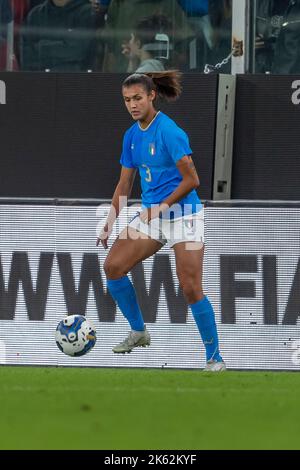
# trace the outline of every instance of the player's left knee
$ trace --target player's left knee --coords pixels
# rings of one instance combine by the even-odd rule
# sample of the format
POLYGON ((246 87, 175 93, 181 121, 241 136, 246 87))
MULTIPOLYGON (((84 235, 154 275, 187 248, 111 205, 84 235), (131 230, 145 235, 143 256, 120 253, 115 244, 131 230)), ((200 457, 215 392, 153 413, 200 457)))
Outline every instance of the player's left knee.
POLYGON ((194 303, 198 301, 202 291, 201 287, 197 285, 197 284, 194 279, 190 279, 186 280, 182 280, 180 283, 182 289, 185 297, 188 303, 190 304, 194 303))

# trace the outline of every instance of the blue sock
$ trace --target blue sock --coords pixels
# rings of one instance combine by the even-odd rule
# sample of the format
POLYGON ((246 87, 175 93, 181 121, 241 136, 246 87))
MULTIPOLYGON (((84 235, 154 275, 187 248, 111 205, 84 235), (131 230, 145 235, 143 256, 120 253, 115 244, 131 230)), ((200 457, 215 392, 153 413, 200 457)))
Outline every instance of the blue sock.
POLYGON ((107 280, 107 286, 113 298, 118 305, 124 316, 128 321, 132 329, 136 331, 144 331, 144 323, 141 311, 137 301, 135 289, 127 276, 125 276, 117 280, 107 280))
POLYGON ((217 361, 222 361, 219 350, 218 337, 213 308, 210 302, 206 296, 202 300, 194 304, 190 305, 193 315, 199 331, 206 350, 206 358, 208 362, 211 358, 217 361))

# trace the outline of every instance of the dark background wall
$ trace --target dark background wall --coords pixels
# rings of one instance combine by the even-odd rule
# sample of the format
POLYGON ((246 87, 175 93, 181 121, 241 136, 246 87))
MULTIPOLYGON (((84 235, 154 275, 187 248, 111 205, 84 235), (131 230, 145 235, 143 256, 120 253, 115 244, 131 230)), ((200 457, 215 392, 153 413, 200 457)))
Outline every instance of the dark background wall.
POLYGON ((235 125, 232 195, 232 199, 263 199, 300 200, 300 104, 296 105, 292 101, 292 96, 297 90, 291 87, 300 77, 293 76, 242 75, 237 78, 237 91, 235 125))
MULTIPOLYGON (((123 132, 133 123, 123 104, 120 87, 125 76, 116 74, 61 74, 39 73, 0 73, 0 79, 6 83, 6 105, 0 105, 0 197, 111 198, 120 170, 119 158, 121 152, 123 132)), ((242 75, 237 77, 237 85, 232 190, 232 199, 267 199, 300 200, 300 104, 296 105, 292 102, 292 96, 297 91, 291 87, 300 77, 292 76, 242 75)), ((204 199, 211 199, 212 195, 218 79, 216 75, 190 74, 184 76, 184 90, 181 99, 175 104, 161 106, 162 110, 169 114, 189 135, 196 165, 201 181, 199 195, 204 199)), ((139 181, 138 177, 131 197, 140 198, 139 181)))
MULTIPOLYGON (((6 83, 6 105, 0 105, 0 197, 52 197, 75 198, 111 198, 120 170, 119 158, 121 153, 123 132, 133 123, 123 104, 120 85, 125 77, 117 74, 67 74, 33 73, 0 73, 0 79, 6 83)), ((218 76, 186 75, 183 82, 184 88, 182 97, 177 103, 160 107, 189 133, 191 145, 194 152, 194 158, 201 180, 200 196, 208 200, 212 197, 213 166, 218 76)), ((138 199, 141 195, 137 183, 131 196, 138 199)))

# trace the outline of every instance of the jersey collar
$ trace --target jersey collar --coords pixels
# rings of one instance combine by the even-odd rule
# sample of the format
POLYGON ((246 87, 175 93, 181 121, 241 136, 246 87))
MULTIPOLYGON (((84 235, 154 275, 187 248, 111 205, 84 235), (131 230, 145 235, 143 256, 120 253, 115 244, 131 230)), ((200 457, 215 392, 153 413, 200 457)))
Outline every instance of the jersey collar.
POLYGON ((152 120, 148 125, 146 128, 143 128, 141 127, 139 121, 138 123, 139 129, 144 132, 148 130, 157 117, 160 113, 160 112, 159 110, 152 120))

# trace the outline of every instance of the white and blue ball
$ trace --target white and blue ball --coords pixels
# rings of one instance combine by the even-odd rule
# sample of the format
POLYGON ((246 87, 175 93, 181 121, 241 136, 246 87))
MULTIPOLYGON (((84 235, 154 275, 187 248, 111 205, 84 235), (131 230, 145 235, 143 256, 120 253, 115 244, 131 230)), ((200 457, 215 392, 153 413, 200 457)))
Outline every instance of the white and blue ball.
POLYGON ((90 320, 86 319, 86 317, 82 315, 69 315, 59 322, 56 331, 55 339, 58 347, 64 354, 77 357, 85 355, 88 352, 93 348, 96 342, 96 331, 94 326, 90 320))

